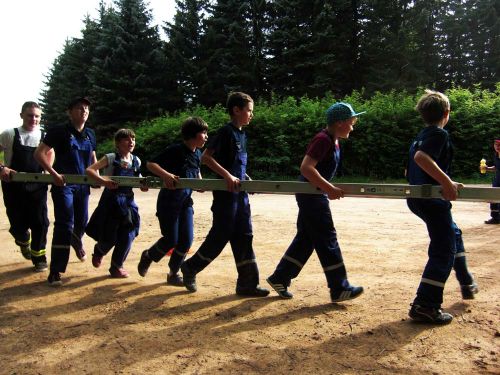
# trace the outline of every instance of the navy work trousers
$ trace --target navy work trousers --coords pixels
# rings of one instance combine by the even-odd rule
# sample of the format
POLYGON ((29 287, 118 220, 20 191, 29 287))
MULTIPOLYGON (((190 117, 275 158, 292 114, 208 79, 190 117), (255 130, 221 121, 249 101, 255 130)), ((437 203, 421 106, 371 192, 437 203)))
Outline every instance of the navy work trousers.
POLYGON ((82 239, 88 219, 88 214, 89 186, 83 185, 68 185, 63 187, 53 186, 51 191, 54 207, 54 227, 51 252, 51 263, 50 268, 51 272, 59 272, 64 273, 68 264, 70 252, 70 246, 77 250, 83 249, 82 239))
POLYGON ((407 204, 411 211, 425 222, 430 239, 430 243, 428 249, 428 260, 424 270, 414 303, 422 306, 439 308, 443 301, 443 293, 445 284, 452 269, 455 269, 457 279, 461 285, 470 285, 473 279, 467 268, 465 253, 462 237, 462 233, 453 220, 451 212, 452 204, 448 201, 437 199, 407 199, 407 204))

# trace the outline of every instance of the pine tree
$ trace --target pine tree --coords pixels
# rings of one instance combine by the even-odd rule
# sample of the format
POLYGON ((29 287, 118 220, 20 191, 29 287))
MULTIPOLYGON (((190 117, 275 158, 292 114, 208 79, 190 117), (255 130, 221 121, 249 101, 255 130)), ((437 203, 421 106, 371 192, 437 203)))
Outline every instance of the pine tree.
MULTIPOLYGON (((44 109, 44 113, 43 120, 45 124, 49 125, 65 122, 67 121, 66 111, 68 102, 75 97, 88 95, 90 91, 90 84, 88 78, 88 73, 92 64, 93 52, 97 45, 100 26, 94 21, 87 16, 84 20, 84 28, 82 31, 82 38, 73 38, 66 41, 62 52, 55 60, 45 83, 46 88, 41 93, 41 103, 44 109)), ((89 121, 92 122, 92 113, 89 121)))
POLYGON ((481 83, 484 88, 494 89, 500 77, 500 0, 484 0, 478 1, 469 1, 467 22, 470 26, 471 34, 471 49, 470 54, 473 60, 471 76, 472 83, 481 83))
POLYGON ((179 85, 179 91, 182 96, 184 104, 198 103, 199 88, 201 84, 199 71, 202 64, 200 46, 203 33, 203 12, 208 5, 208 0, 176 0, 177 11, 174 17, 173 23, 167 23, 164 29, 169 41, 166 46, 166 52, 171 66, 172 72, 176 79, 179 85))
POLYGON ((108 137, 119 127, 129 124, 135 124, 143 120, 157 117, 166 111, 178 109, 181 105, 181 99, 177 92, 176 85, 173 78, 170 74, 157 27, 150 26, 153 17, 142 0, 115 0, 116 11, 101 15, 100 21, 102 29, 99 45, 96 49, 92 67, 89 73, 89 78, 91 85, 91 95, 94 102, 94 120, 97 125, 96 132, 99 136, 108 137))
POLYGON ((250 45, 249 16, 249 0, 220 0, 209 9, 211 15, 205 22, 206 31, 201 41, 201 52, 200 59, 202 63, 200 67, 200 80, 201 84, 198 97, 198 102, 203 105, 212 106, 216 104, 225 102, 228 93, 235 90, 244 91, 251 95, 255 96, 255 83, 253 73, 253 62, 250 45))

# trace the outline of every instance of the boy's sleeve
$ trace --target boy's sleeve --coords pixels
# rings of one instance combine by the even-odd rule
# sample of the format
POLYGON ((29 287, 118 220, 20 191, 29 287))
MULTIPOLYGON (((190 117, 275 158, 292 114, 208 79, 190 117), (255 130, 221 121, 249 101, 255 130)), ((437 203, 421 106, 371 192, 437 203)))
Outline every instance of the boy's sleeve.
POLYGON ((52 127, 54 128, 49 128, 42 141, 46 145, 51 148, 55 148, 60 138, 60 131, 59 127, 52 127))
POLYGON ((96 142, 97 144, 95 132, 91 129, 89 129, 90 136, 88 137, 90 138, 93 149, 93 151, 96 151, 97 147, 96 142))
POLYGON ((159 166, 165 170, 170 171, 172 163, 168 161, 175 160, 174 149, 174 147, 170 146, 165 149, 162 152, 151 159, 150 162, 158 164, 159 166))
POLYGON ((10 136, 9 131, 10 130, 4 130, 0 135, 0 150, 4 150, 7 149, 12 146, 12 141, 13 137, 10 136))
POLYGON ((216 134, 209 138, 207 142, 206 148, 215 150, 215 153, 220 153, 221 147, 225 142, 225 139, 227 139, 226 131, 227 127, 221 127, 216 133, 216 134))
POLYGON ((319 137, 315 137, 311 142, 308 147, 306 151, 306 155, 310 156, 313 160, 319 161, 323 160, 328 154, 330 149, 331 149, 331 145, 330 141, 325 138, 319 137))
POLYGON ((448 138, 448 133, 444 131, 438 131, 440 132, 435 132, 426 138, 420 145, 419 149, 427 154, 435 160, 438 159, 442 151, 443 147, 447 142, 448 138))

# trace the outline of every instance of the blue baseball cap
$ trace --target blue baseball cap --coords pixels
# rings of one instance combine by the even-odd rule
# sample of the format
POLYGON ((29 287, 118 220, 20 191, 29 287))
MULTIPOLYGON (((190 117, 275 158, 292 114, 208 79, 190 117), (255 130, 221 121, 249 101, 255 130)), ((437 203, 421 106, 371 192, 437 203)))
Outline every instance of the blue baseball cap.
POLYGON ((337 102, 332 105, 327 109, 326 114, 326 119, 328 126, 335 122, 345 120, 354 117, 358 116, 361 114, 366 113, 366 111, 356 113, 353 108, 349 103, 341 102, 337 102))

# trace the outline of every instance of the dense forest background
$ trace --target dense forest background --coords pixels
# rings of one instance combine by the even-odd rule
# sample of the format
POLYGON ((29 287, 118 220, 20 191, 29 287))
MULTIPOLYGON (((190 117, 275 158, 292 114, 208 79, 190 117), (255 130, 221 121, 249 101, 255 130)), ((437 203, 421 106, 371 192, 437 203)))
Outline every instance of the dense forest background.
POLYGON ((409 142, 422 125, 413 107, 425 87, 446 91, 452 102, 452 120, 449 127, 456 146, 455 171, 459 176, 471 176, 477 173, 478 159, 492 155, 492 139, 500 134, 500 86, 500 0, 417 0, 345 0, 331 1, 309 0, 176 0, 177 11, 173 21, 159 28, 152 26, 152 16, 146 0, 115 0, 113 6, 107 7, 102 2, 97 19, 85 18, 81 38, 69 39, 46 77, 46 88, 41 94, 45 126, 66 121, 65 109, 69 98, 85 95, 92 99, 90 123, 96 131, 101 152, 111 151, 110 137, 119 127, 133 127, 138 135, 138 154, 146 159, 170 143, 178 140, 179 125, 187 115, 201 115, 209 124, 211 132, 228 120, 222 106, 230 90, 240 90, 249 93, 256 101, 255 118, 248 130, 250 137, 251 167, 259 178, 288 175, 295 175, 309 138, 324 125, 324 111, 335 100, 348 100, 359 110, 367 110, 351 138, 343 143, 345 174, 383 178, 402 176, 409 142))

